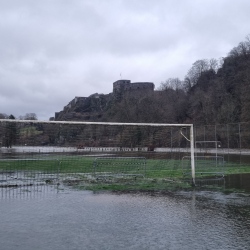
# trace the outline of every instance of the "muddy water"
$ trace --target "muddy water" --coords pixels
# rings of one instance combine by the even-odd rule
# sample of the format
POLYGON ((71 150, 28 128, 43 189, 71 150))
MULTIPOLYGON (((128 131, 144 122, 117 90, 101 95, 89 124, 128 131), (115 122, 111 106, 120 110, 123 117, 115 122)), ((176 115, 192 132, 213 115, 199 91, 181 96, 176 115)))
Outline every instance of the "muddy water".
POLYGON ((250 198, 248 194, 233 194, 227 195, 220 192, 202 191, 151 193, 97 193, 67 189, 57 190, 53 187, 41 187, 36 187, 0 190, 0 249, 9 250, 17 249, 21 250, 34 249, 38 250, 101 249, 185 249, 250 249, 250 198))

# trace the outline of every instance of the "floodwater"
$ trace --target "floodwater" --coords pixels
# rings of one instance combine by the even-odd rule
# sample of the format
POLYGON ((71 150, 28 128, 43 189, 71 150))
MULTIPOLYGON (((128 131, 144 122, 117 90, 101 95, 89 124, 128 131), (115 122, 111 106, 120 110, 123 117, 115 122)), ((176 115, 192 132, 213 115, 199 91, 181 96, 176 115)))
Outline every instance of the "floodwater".
POLYGON ((225 188, 228 189, 236 189, 244 191, 242 192, 246 192, 250 193, 250 174, 234 174, 226 176, 225 177, 225 188))
POLYGON ((216 191, 185 191, 157 193, 146 192, 130 193, 108 192, 95 192, 70 189, 65 187, 58 189, 52 186, 36 186, 11 189, 0 189, 0 249, 7 250, 17 249, 22 250, 32 249, 41 250, 116 249, 135 249, 144 250, 159 249, 182 250, 237 249, 250 250, 250 194, 239 194, 235 193, 227 194, 216 191))

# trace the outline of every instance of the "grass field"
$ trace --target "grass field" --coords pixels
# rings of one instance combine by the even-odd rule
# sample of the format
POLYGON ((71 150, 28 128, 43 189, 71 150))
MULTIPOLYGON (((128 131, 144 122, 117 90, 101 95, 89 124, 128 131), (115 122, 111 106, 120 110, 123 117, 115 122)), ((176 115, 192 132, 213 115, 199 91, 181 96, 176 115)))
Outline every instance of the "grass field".
MULTIPOLYGON (((87 190, 98 191, 107 190, 127 192, 134 191, 156 191, 165 192, 183 189, 187 190, 192 188, 190 175, 183 175, 183 160, 151 159, 146 159, 146 174, 144 179, 142 176, 122 176, 99 178, 93 175, 93 164, 96 158, 91 156, 59 155, 50 156, 42 155, 38 159, 36 154, 32 159, 26 159, 0 160, 0 187, 13 187, 19 185, 25 185, 29 183, 63 184, 59 186, 62 188, 66 185, 81 190, 87 190), (9 175, 15 176, 28 177, 28 183, 19 179, 15 180, 9 178, 9 175)), ((250 165, 243 165, 227 162, 225 165, 225 175, 244 173, 250 173, 250 165)), ((220 178, 214 183, 205 184, 206 188, 220 190, 224 188, 224 182, 220 183, 220 178)), ((196 173, 196 180, 210 178, 212 180, 217 178, 214 173, 201 174, 196 173)), ((213 164, 201 164, 203 170, 209 171, 216 169, 213 164)), ((112 165, 116 173, 123 172, 124 168, 123 164, 119 165, 112 165)), ((129 164, 129 169, 133 174, 139 169, 136 164, 132 170, 129 164)), ((110 164, 106 169, 102 167, 102 171, 110 171, 110 164)), ((197 168, 199 171, 199 162, 197 162, 197 168)), ((197 188, 201 188, 197 181, 197 188)), ((125 167, 127 166, 125 161, 125 167)))
MULTIPOLYGON (((66 156, 59 155, 57 156, 44 156, 37 158, 24 159, 20 159, 0 160, 0 172, 22 171, 37 171, 49 173, 56 173, 59 169, 59 173, 67 173, 71 174, 84 173, 93 173, 93 164, 95 160, 95 157, 87 157, 70 155, 66 156)), ((180 160, 154 159, 146 159, 146 178, 183 178, 183 172, 191 172, 189 168, 183 170, 183 162, 180 160)), ((126 165, 126 161, 123 161, 124 164, 103 165, 101 171, 104 172, 125 172, 129 174, 129 172, 134 173, 138 172, 138 165, 131 165, 126 165), (105 166, 107 167, 105 170, 105 166)), ((225 175, 231 174, 242 173, 250 173, 250 165, 241 165, 228 162, 225 165, 225 175)), ((205 165, 198 162, 197 160, 196 165, 196 171, 199 172, 202 170, 204 172, 209 172, 205 175, 213 175, 215 171, 220 172, 221 168, 219 169, 215 167, 213 162, 208 163, 205 165)), ((110 161, 115 163, 115 157, 110 161)), ((139 166, 140 168, 145 166, 139 166)))

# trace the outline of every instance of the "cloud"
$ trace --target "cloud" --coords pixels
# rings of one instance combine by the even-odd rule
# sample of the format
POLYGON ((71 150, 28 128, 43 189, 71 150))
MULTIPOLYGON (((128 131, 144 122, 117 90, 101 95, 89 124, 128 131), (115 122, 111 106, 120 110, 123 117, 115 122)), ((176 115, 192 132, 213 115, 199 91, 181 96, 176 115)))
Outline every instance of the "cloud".
POLYGON ((88 96, 95 92, 107 94, 112 91, 112 83, 121 77, 135 81, 153 81, 157 87, 163 81, 170 77, 178 77, 182 79, 195 61, 204 58, 218 58, 226 56, 228 52, 249 34, 250 15, 248 13, 250 6, 249 0, 240 0, 236 2, 232 0, 209 1, 189 0, 160 0, 156 2, 152 0, 111 0, 107 1, 97 0, 53 0, 36 1, 30 0, 12 0, 6 1, 0 0, 0 31, 1 35, 0 46, 0 102, 1 112, 18 116, 33 112, 37 114, 39 119, 47 119, 57 111, 62 110, 67 103, 76 96, 88 96))

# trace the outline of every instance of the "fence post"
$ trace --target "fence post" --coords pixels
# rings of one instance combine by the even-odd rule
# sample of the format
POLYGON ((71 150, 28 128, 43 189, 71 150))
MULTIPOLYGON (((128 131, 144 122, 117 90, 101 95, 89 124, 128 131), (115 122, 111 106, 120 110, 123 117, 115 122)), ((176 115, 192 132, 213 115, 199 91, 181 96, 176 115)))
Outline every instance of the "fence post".
POLYGON ((241 127, 239 122, 238 126, 239 124, 239 142, 240 156, 240 166, 241 164, 241 127))
POLYGON ((228 156, 227 160, 229 163, 229 156, 230 158, 229 151, 229 124, 227 124, 227 148, 228 146, 227 154, 227 158, 228 156))
POLYGON ((195 167, 194 152, 194 132, 193 123, 190 127, 190 141, 191 157, 191 162, 192 178, 192 185, 195 186, 195 167))
POLYGON ((217 166, 217 147, 218 149, 217 140, 217 129, 215 124, 215 146, 216 150, 215 148, 216 152, 216 168, 217 166))

